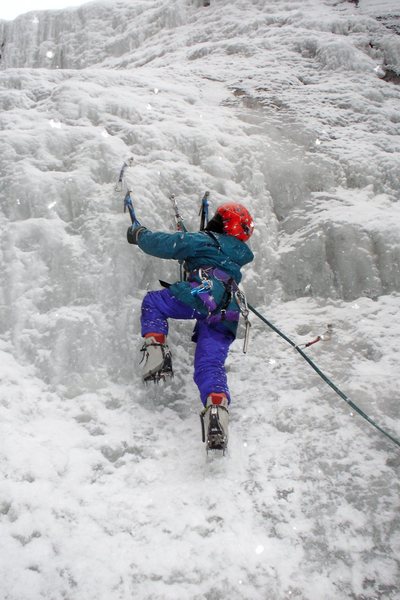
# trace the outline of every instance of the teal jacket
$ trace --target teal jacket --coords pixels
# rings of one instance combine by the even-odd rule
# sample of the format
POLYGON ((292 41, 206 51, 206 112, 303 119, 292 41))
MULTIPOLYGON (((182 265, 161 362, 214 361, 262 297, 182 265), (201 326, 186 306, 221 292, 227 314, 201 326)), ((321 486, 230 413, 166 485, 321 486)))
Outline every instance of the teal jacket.
MULTIPOLYGON (((146 229, 141 232, 138 238, 138 245, 145 253, 159 258, 185 261, 185 266, 188 272, 194 274, 189 278, 193 281, 200 281, 195 272, 201 267, 214 267, 223 271, 232 278, 237 284, 242 280, 241 267, 251 262, 255 256, 244 242, 233 236, 215 233, 208 233, 203 231, 194 233, 180 232, 171 233, 157 232, 152 232, 146 229)), ((179 281, 170 286, 170 292, 177 298, 186 304, 194 308, 202 314, 207 315, 208 311, 200 298, 191 294, 193 287, 188 281, 179 281)), ((225 285, 219 280, 212 277, 212 295, 217 305, 221 302, 225 292, 225 285)), ((238 310, 238 305, 233 296, 227 310, 238 310)), ((226 322, 226 327, 235 333, 238 324, 234 322, 226 322)))

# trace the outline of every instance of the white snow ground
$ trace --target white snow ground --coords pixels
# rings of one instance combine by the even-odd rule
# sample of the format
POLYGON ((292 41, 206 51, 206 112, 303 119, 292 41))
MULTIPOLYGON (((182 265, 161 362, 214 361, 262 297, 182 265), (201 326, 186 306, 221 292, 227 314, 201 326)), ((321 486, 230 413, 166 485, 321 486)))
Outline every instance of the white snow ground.
POLYGON ((288 345, 254 317, 249 355, 243 356, 241 338, 235 342, 228 364, 232 396, 230 451, 224 459, 206 459, 200 439, 198 394, 192 380, 191 324, 173 324, 170 336, 176 375, 170 386, 142 389, 138 367, 140 302, 146 290, 158 287, 158 278, 177 278, 177 265, 145 256, 124 241, 129 218, 122 211, 122 194, 113 191, 123 160, 133 155, 136 164, 128 171, 140 219, 153 230, 174 228, 168 193, 175 192, 189 228, 197 228, 200 194, 211 189, 212 207, 225 200, 243 200, 255 214, 256 230, 251 244, 257 258, 243 278, 249 301, 298 343, 306 343, 333 323, 334 337, 306 351, 334 382, 382 426, 399 438, 399 265, 400 87, 382 78, 387 69, 400 75, 400 40, 392 27, 400 13, 398 2, 311 0, 212 0, 208 10, 190 0, 126 0, 88 4, 78 9, 29 13, 11 22, 0 22, 2 48, 0 136, 1 189, 0 330, 1 375, 0 600, 364 600, 400 598, 399 448, 351 411, 288 345))

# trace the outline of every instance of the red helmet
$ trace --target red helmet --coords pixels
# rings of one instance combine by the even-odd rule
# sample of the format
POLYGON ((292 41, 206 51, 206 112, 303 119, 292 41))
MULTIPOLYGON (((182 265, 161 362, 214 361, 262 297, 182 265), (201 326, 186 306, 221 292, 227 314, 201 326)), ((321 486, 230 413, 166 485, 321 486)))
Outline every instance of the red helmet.
POLYGON ((232 203, 225 203, 218 207, 216 212, 222 219, 224 233, 238 238, 243 241, 247 241, 253 233, 254 227, 254 223, 251 215, 247 209, 242 205, 238 203, 230 202, 232 203))

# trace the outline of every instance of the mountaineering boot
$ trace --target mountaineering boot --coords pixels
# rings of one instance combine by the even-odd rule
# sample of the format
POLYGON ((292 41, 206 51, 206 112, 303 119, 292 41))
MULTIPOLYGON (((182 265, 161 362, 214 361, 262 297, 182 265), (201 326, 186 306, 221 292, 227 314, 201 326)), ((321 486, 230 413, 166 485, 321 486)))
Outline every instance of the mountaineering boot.
POLYGON ((154 333, 150 333, 145 335, 144 343, 140 351, 144 353, 142 361, 144 361, 142 376, 143 381, 146 382, 151 381, 158 382, 162 379, 165 381, 167 377, 173 377, 172 363, 172 359, 170 351, 166 342, 166 337, 164 334, 154 333))
POLYGON ((228 400, 224 393, 212 393, 208 396, 206 405, 200 416, 201 416, 203 440, 207 445, 207 450, 222 450, 224 454, 228 440, 228 425, 229 421, 228 400))

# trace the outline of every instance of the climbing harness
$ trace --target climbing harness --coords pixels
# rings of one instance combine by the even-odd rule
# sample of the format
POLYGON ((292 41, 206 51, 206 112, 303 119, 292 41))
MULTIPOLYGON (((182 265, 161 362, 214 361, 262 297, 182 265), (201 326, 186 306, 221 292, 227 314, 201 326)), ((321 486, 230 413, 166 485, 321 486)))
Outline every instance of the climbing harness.
POLYGON ((243 352, 246 353, 248 348, 250 327, 251 324, 248 317, 249 313, 246 297, 243 291, 239 289, 238 285, 231 276, 222 270, 216 267, 202 267, 188 274, 188 280, 193 287, 191 291, 191 295, 198 297, 203 303, 207 309, 208 313, 206 320, 209 323, 217 323, 223 321, 239 321, 239 314, 243 315, 245 322, 245 335, 244 339, 243 352), (223 284, 224 288, 224 293, 218 305, 212 294, 213 284, 213 278, 223 284), (228 308, 231 301, 233 296, 238 304, 238 310, 228 308))
MULTIPOLYGON (((249 311, 245 293, 241 290, 236 282, 230 276, 220 269, 214 268, 210 268, 210 269, 215 277, 224 283, 226 292, 230 294, 225 306, 218 307, 221 313, 221 320, 230 320, 239 321, 239 316, 237 311, 226 311, 226 307, 228 306, 233 294, 237 302, 240 314, 243 316, 245 324, 245 331, 243 349, 243 353, 247 353, 249 343, 251 323, 249 319, 249 311), (235 313, 235 317, 231 314, 229 313, 235 313)), ((206 231, 205 233, 214 240, 215 244, 221 249, 218 239, 214 233, 210 231, 206 231)))

